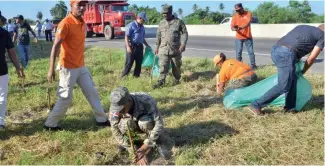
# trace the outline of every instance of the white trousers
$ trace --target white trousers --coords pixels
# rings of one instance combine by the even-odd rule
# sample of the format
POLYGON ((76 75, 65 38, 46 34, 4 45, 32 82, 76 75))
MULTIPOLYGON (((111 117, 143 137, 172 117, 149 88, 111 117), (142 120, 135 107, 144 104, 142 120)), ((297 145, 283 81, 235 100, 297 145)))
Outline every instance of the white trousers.
POLYGON ((8 74, 6 75, 0 76, 0 125, 5 125, 6 108, 7 104, 7 98, 8 88, 9 78, 8 74))
POLYGON ((65 114, 69 106, 71 105, 72 99, 73 86, 77 83, 81 89, 84 95, 87 99, 92 108, 97 122, 106 122, 108 119, 101 105, 99 95, 96 89, 95 89, 93 80, 87 68, 83 67, 74 69, 68 69, 61 66, 59 72, 59 84, 57 92, 58 100, 53 109, 50 113, 45 125, 49 127, 57 127, 60 120, 65 114))

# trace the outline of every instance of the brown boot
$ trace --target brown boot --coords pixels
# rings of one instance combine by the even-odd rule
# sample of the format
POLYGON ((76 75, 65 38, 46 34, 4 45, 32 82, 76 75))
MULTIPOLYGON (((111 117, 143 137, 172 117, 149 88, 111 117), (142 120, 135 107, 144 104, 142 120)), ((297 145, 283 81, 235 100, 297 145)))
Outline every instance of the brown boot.
POLYGON ((261 109, 257 109, 252 106, 249 106, 248 109, 255 115, 259 115, 259 116, 263 115, 263 113, 261 109))

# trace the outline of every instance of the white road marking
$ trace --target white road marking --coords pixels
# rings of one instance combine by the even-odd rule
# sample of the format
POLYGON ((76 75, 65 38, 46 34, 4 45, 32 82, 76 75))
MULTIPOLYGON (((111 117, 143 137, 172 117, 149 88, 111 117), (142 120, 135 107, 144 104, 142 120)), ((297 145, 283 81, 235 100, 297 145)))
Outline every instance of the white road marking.
MULTIPOLYGON (((211 49, 195 48, 190 48, 192 47, 188 48, 188 47, 185 49, 190 50, 202 51, 213 52, 223 52, 232 53, 236 53, 236 51, 226 50, 211 49)), ((124 41, 119 42, 117 41, 99 41, 102 42, 109 43, 113 43, 117 44, 124 45, 124 41)), ((254 52, 255 55, 264 56, 270 56, 270 54, 260 53, 258 53, 254 52)), ((305 60, 308 58, 306 57, 302 57, 301 60, 305 60)), ((248 55, 248 53, 243 51, 243 55, 244 54, 248 55)), ((323 59, 321 58, 316 58, 319 59, 323 59)), ((95 43, 94 45, 96 45, 95 43)), ((90 42, 91 44, 91 41, 90 42)))

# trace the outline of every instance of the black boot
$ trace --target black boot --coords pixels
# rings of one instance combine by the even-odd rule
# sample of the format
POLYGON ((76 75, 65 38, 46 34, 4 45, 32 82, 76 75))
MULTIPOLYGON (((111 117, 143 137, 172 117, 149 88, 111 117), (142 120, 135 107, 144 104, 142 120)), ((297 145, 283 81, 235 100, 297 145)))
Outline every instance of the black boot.
POLYGON ((154 85, 153 88, 154 89, 160 88, 160 87, 164 85, 164 81, 160 80, 157 82, 158 83, 154 85))
POLYGON ((176 80, 174 80, 172 85, 175 86, 181 83, 179 82, 181 81, 174 79, 176 80))

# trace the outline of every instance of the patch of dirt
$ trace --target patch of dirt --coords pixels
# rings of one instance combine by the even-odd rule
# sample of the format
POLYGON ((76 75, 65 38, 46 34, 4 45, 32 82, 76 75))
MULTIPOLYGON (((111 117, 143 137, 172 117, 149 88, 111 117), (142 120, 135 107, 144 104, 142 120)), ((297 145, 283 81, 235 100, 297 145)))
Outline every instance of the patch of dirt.
POLYGON ((8 117, 7 120, 14 124, 24 124, 32 122, 33 120, 34 115, 30 113, 32 111, 27 111, 29 112, 24 112, 19 115, 13 115, 8 117))
POLYGON ((190 82, 195 81, 200 79, 198 78, 202 78, 207 80, 209 79, 213 79, 215 77, 216 73, 215 71, 211 71, 197 72, 193 72, 185 71, 183 75, 182 76, 182 77, 185 83, 186 82, 190 82))
POLYGON ((201 82, 197 81, 189 83, 186 85, 188 90, 193 91, 195 94, 204 96, 211 95, 216 95, 216 93, 215 86, 211 84, 202 84, 201 82))

